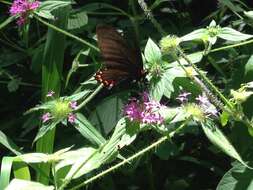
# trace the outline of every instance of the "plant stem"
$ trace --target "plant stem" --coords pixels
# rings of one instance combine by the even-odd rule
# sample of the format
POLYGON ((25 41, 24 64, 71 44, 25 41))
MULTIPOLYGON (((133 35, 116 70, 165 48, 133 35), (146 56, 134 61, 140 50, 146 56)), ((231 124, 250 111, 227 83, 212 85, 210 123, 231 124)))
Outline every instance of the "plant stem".
POLYGON ((165 37, 166 33, 161 26, 154 17, 154 16, 151 11, 148 7, 144 0, 138 0, 138 2, 143 11, 146 16, 151 22, 157 30, 163 37, 164 35, 165 37))
POLYGON ((198 69, 184 53, 180 48, 177 48, 178 51, 181 56, 185 59, 188 64, 194 68, 194 69, 205 83, 215 92, 228 107, 233 110, 233 106, 229 101, 217 88, 202 72, 198 69))
POLYGON ((89 95, 91 96, 89 96, 80 104, 79 105, 76 110, 79 110, 80 109, 88 103, 103 87, 103 84, 100 84, 97 88, 97 90, 96 88, 92 94, 89 95))
POLYGON ((172 138, 175 134, 177 132, 182 129, 182 128, 186 126, 186 125, 183 124, 179 127, 174 131, 173 131, 167 136, 162 137, 155 142, 140 151, 132 156, 115 165, 108 169, 92 177, 78 185, 72 188, 72 190, 75 190, 88 184, 105 175, 117 169, 125 164, 126 164, 144 154, 149 151, 158 146, 162 143, 166 141, 167 139, 172 138))
POLYGON ((38 21, 51 28, 54 30, 55 30, 65 35, 78 41, 84 44, 93 49, 94 49, 94 50, 99 52, 99 48, 98 48, 92 44, 72 34, 53 25, 45 21, 38 16, 34 14, 34 16, 38 21))
POLYGON ((253 43, 253 39, 239 43, 225 46, 218 48, 217 48, 210 50, 210 54, 211 53, 223 50, 228 49, 235 47, 237 47, 252 43, 253 43))

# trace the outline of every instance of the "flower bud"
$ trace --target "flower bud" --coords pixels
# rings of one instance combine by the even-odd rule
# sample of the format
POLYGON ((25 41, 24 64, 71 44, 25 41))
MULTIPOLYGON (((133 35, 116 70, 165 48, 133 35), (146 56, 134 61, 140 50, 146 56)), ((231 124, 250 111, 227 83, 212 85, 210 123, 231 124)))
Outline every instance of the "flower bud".
POLYGON ((52 115, 57 119, 63 118, 68 116, 68 115, 72 110, 69 105, 70 102, 65 100, 60 100, 56 101, 56 102, 52 110, 52 115))
POLYGON ((169 36, 171 35, 167 36, 161 39, 160 42, 161 51, 165 53, 168 53, 175 52, 177 47, 178 46, 180 42, 180 38, 179 38, 175 36, 169 36))

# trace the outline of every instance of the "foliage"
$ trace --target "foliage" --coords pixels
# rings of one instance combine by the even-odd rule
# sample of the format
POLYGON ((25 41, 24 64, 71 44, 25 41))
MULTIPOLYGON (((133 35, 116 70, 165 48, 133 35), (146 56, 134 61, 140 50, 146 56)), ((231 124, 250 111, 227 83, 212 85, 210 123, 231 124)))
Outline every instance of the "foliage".
MULTIPOLYGON (((2 115, 0 137, 1 153, 0 189, 14 190, 23 189, 59 190, 68 189, 122 189, 126 190, 135 189, 190 189, 216 189, 220 190, 235 189, 252 189, 252 153, 253 121, 252 117, 253 65, 252 45, 253 41, 253 6, 251 1, 225 0, 214 1, 210 0, 168 1, 155 0, 151 1, 133 0, 116 2, 111 0, 95 1, 46 0, 44 1, 16 0, 12 2, 0 0, 1 5, 0 26, 0 65, 1 111, 2 115), (138 81, 116 81, 116 86, 104 87, 95 76, 105 64, 96 40, 96 26, 101 24, 115 27, 129 43, 129 49, 138 45, 142 54, 143 70, 143 78, 138 81), (203 13, 199 10, 203 5, 203 13)), ((122 51, 122 58, 117 60, 128 59, 122 51)))

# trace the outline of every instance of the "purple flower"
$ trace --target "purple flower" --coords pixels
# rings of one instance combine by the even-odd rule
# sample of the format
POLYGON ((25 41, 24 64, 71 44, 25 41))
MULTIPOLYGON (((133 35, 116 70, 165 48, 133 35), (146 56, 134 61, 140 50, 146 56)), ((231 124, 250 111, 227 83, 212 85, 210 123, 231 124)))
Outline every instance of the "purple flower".
POLYGON ((76 101, 72 101, 69 103, 69 107, 74 110, 78 109, 77 108, 77 102, 76 101))
POLYGON ((216 116, 217 118, 218 114, 218 111, 214 105, 210 102, 205 94, 201 95, 199 95, 196 99, 199 103, 199 104, 204 111, 204 113, 208 116, 216 116))
POLYGON ((43 114, 41 118, 43 123, 44 123, 51 119, 51 115, 48 111, 47 113, 43 114))
POLYGON ((76 115, 72 113, 69 113, 68 116, 68 120, 71 124, 75 123, 76 119, 76 115))
POLYGON ((132 99, 131 101, 130 99, 130 103, 126 105, 124 110, 125 116, 126 114, 128 118, 132 121, 136 120, 140 120, 141 116, 141 110, 140 110, 138 102, 132 99))
POLYGON ((184 92, 180 94, 179 95, 176 99, 180 101, 182 103, 184 103, 188 101, 188 96, 192 94, 188 92, 184 92))
POLYGON ((196 99, 199 103, 200 104, 209 104, 210 103, 208 99, 205 95, 199 95, 196 99))
POLYGON ((55 92, 51 90, 51 91, 48 92, 46 96, 47 97, 52 97, 55 93, 55 92))
POLYGON ((149 97, 147 93, 145 92, 144 92, 142 97, 142 101, 139 101, 135 99, 131 99, 129 103, 125 106, 124 112, 128 119, 129 119, 132 121, 136 121, 141 123, 150 124, 161 124, 164 122, 164 118, 160 115, 159 111, 162 106, 159 102, 153 100, 149 100, 149 97))
POLYGON ((39 1, 34 1, 32 2, 28 0, 14 0, 11 7, 9 11, 12 16, 19 15, 19 18, 17 22, 18 25, 22 25, 25 24, 26 20, 30 13, 32 11, 38 8, 40 3, 39 1))

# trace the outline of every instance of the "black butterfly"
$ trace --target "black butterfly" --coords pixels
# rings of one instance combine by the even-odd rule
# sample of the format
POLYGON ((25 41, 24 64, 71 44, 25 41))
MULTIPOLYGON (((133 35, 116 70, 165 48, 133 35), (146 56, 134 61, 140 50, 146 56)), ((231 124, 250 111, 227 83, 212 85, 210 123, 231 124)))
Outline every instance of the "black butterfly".
POLYGON ((135 81, 133 80, 139 81, 144 76, 143 65, 140 50, 138 49, 131 49, 125 40, 118 31, 114 28, 110 26, 103 26, 99 25, 96 29, 97 38, 99 47, 102 55, 104 67, 96 73, 95 79, 100 82, 105 86, 110 88, 116 85, 122 81, 135 81))

